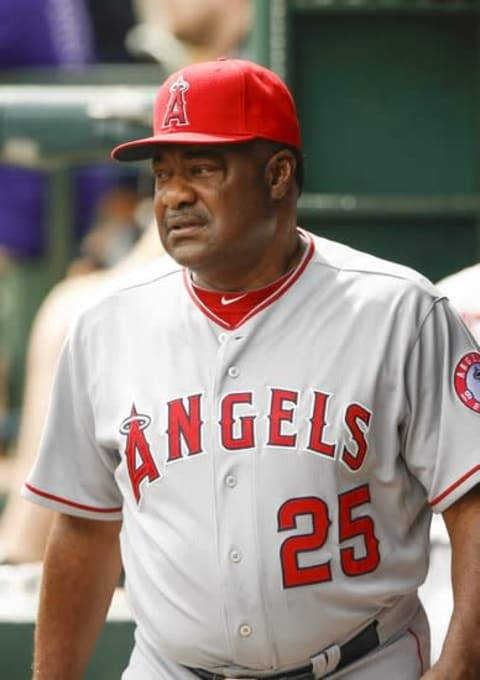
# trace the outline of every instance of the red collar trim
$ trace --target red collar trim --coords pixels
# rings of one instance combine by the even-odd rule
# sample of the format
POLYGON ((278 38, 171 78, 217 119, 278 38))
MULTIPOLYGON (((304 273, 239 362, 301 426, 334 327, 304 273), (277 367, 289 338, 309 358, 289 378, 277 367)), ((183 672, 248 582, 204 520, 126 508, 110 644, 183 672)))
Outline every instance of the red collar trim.
POLYGON ((231 322, 220 317, 198 296, 192 283, 187 269, 183 269, 183 279, 188 292, 195 305, 199 308, 202 313, 221 327, 228 330, 234 330, 238 328, 248 320, 272 304, 282 296, 298 279, 306 268, 313 256, 314 250, 314 243, 310 234, 300 230, 301 233, 308 241, 306 250, 298 266, 288 275, 286 275, 284 279, 280 279, 280 285, 273 290, 267 297, 251 308, 237 321, 231 322))

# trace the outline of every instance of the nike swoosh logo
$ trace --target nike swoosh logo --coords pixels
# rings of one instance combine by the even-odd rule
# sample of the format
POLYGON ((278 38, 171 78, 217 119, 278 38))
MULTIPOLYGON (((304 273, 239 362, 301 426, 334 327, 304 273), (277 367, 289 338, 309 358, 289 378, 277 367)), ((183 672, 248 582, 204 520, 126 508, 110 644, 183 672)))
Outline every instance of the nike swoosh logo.
POLYGON ((221 299, 221 304, 226 306, 234 303, 240 300, 246 296, 246 293, 239 296, 232 298, 227 298, 223 295, 221 299))

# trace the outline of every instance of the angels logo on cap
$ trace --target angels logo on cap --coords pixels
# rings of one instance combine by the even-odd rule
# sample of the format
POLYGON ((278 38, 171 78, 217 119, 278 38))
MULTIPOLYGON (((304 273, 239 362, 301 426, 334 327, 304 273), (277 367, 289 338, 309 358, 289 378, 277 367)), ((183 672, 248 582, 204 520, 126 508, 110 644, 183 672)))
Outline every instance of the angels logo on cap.
POLYGON ((162 128, 166 128, 171 127, 174 123, 180 126, 184 126, 189 124, 186 107, 185 93, 191 85, 184 79, 181 73, 178 78, 173 82, 169 89, 170 94, 165 111, 165 114, 163 119, 162 128))
POLYGON ((472 351, 461 358, 456 367, 454 374, 454 384, 455 390, 458 396, 463 403, 475 412, 480 413, 480 353, 472 351))

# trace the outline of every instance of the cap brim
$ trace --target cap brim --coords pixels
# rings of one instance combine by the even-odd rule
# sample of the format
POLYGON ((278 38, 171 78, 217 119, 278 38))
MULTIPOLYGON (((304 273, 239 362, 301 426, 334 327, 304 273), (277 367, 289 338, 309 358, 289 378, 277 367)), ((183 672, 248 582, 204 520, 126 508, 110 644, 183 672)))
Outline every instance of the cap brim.
POLYGON ((256 137, 250 134, 236 135, 218 135, 176 131, 178 132, 163 135, 150 137, 132 141, 118 145, 111 151, 111 157, 116 160, 123 161, 138 161, 152 159, 155 155, 155 151, 160 146, 171 144, 218 144, 239 143, 252 140, 256 137))

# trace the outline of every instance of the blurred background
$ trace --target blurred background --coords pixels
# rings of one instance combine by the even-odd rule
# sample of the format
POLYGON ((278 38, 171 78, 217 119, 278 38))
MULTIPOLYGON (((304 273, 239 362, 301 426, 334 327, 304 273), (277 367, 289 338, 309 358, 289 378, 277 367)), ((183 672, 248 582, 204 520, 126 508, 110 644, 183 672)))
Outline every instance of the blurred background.
MULTIPOLYGON (((472 273, 480 260, 480 126, 479 122, 480 6, 475 0, 0 0, 0 554, 5 581, 17 578, 35 594, 41 557, 49 519, 47 513, 24 508, 17 489, 33 459, 46 405, 54 363, 68 323, 79 309, 126 272, 160 254, 152 220, 149 164, 127 167, 109 161, 110 148, 118 142, 149 134, 151 107, 156 89, 169 73, 187 63, 222 56, 245 56, 271 67, 288 83, 296 99, 303 128, 307 182, 300 203, 300 224, 312 231, 416 268, 436 282, 468 268, 472 273)), ((0 570, 0 676, 7 680, 28 679, 32 614, 31 606, 12 616, 0 570)), ((112 616, 91 667, 91 678, 118 678, 131 645, 131 625, 120 603, 118 617, 112 616)), ((480 321, 480 275, 468 279, 469 311, 459 310, 474 323, 480 321)), ((446 614, 450 603, 437 588, 437 599, 446 614)), ((444 546, 442 531, 433 540, 444 546)))

